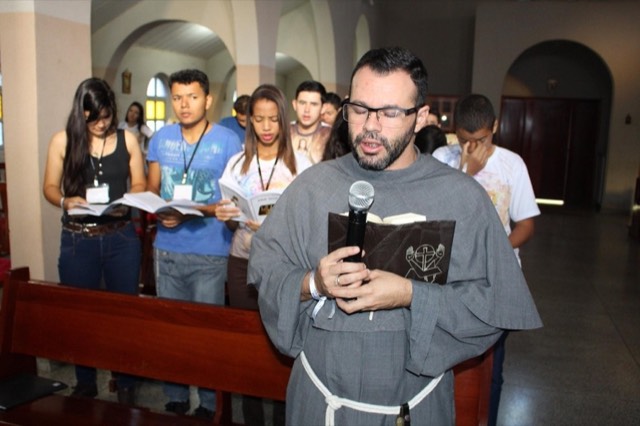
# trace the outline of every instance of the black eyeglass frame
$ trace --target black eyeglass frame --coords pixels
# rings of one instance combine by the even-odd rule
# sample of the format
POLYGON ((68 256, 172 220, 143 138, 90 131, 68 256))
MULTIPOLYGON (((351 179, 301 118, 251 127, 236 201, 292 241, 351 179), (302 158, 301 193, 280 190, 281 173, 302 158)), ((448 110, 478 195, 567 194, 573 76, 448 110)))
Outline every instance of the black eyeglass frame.
POLYGON ((349 122, 347 115, 347 109, 344 107, 351 105, 357 107, 363 108, 367 110, 367 116, 363 122, 363 123, 367 121, 371 113, 375 112, 376 118, 380 123, 380 118, 379 111, 388 110, 395 110, 399 111, 403 113, 405 117, 412 114, 417 113, 419 109, 423 106, 417 106, 407 109, 402 108, 398 107, 390 107, 372 108, 359 104, 346 101, 342 101, 341 107, 343 115, 343 119, 347 122, 349 122))

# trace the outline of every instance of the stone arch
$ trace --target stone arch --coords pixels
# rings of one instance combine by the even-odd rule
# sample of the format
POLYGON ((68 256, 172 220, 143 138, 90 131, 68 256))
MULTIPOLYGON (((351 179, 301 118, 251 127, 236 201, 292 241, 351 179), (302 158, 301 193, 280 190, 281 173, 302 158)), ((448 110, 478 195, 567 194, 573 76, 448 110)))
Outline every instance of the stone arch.
POLYGON ((371 49, 370 39, 371 41, 369 25, 366 16, 361 15, 356 26, 355 33, 355 41, 353 63, 354 67, 357 62, 365 53, 371 49))
POLYGON ((313 79, 326 83, 335 84, 336 77, 334 31, 329 7, 326 0, 320 0, 311 2, 307 2, 281 16, 279 21, 277 51, 299 62, 309 73, 313 79))
POLYGON ((527 162, 534 185, 539 184, 536 195, 546 197, 544 193, 556 193, 568 207, 599 207, 602 202, 602 192, 604 187, 606 155, 608 144, 609 121, 613 92, 613 79, 608 66, 596 52, 583 44, 567 39, 555 39, 538 42, 524 50, 511 64, 504 79, 502 94, 501 136, 505 136, 505 142, 510 143, 507 139, 517 135, 517 145, 524 152, 519 152, 527 162), (516 126, 516 117, 521 121, 522 125, 516 126), (510 128, 521 128, 517 133, 510 128), (549 189, 558 187, 558 192, 549 189))
MULTIPOLYGON (((295 97, 295 93, 298 85, 303 81, 314 79, 310 71, 300 62, 296 59, 281 52, 277 52, 276 77, 275 85, 281 89, 288 100, 293 100, 295 97)), ((290 120, 296 120, 295 111, 287 104, 290 120)))
MULTIPOLYGON (((224 88, 224 92, 220 94, 221 98, 219 103, 220 107, 220 117, 223 118, 231 114, 234 102, 233 95, 238 90, 237 77, 238 79, 237 67, 235 66, 228 70, 222 80, 222 87, 224 88)), ((238 91, 236 96, 240 96, 246 94, 251 95, 251 93, 242 93, 238 91)))
POLYGON ((502 95, 546 97, 552 96, 561 97, 610 97, 612 89, 612 78, 608 66, 598 54, 590 48, 581 43, 570 40, 557 39, 539 42, 524 50, 512 63, 507 72, 502 91, 502 95), (553 83, 547 80, 556 80, 553 83))
POLYGON ((233 28, 233 12, 229 1, 219 2, 202 2, 202 7, 184 7, 181 2, 166 2, 166 8, 158 8, 154 2, 141 2, 132 7, 125 13, 112 20, 109 24, 94 32, 92 36, 94 74, 103 76, 106 80, 112 82, 115 78, 115 73, 126 50, 143 34, 150 29, 167 22, 187 22, 199 24, 213 31, 225 45, 231 56, 235 60, 235 40, 233 28))
POLYGON ((479 3, 476 15, 473 59, 472 90, 488 95, 492 101, 499 105, 500 96, 506 74, 514 60, 526 49, 538 43, 551 40, 571 40, 582 44, 597 54, 610 69, 613 85, 610 120, 608 136, 606 178, 602 201, 602 208, 629 212, 632 198, 633 185, 637 176, 640 145, 629 142, 634 126, 625 124, 625 116, 637 114, 640 82, 632 71, 640 68, 640 55, 636 54, 639 48, 637 43, 633 43, 640 31, 636 21, 632 17, 637 11, 638 5, 629 3, 619 3, 615 5, 601 4, 581 8, 557 2, 529 2, 528 6, 507 2, 479 3))

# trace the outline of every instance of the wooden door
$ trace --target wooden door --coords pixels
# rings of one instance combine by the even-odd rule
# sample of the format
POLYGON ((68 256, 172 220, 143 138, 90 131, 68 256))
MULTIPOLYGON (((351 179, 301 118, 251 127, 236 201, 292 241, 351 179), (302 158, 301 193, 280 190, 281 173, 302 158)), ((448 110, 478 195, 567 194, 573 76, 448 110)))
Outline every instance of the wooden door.
POLYGON ((527 165, 536 197, 564 201, 566 206, 592 208, 595 204, 595 190, 596 144, 598 136, 599 102, 591 100, 534 98, 510 98, 506 97, 502 99, 498 144, 521 155, 527 165))

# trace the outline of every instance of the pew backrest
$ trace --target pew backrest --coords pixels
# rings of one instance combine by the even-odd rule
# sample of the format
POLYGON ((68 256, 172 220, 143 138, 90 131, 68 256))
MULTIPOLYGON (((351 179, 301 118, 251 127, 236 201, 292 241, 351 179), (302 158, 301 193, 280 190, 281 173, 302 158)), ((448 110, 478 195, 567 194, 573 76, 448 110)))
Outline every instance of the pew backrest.
MULTIPOLYGON (((103 291, 81 290, 59 284, 30 279, 28 268, 18 268, 9 272, 5 281, 0 319, 0 379, 22 372, 36 373, 36 357, 126 373, 138 376, 214 389, 226 393, 235 393, 284 401, 292 360, 278 353, 269 340, 257 311, 141 296, 137 297, 103 291)), ((486 425, 492 359, 489 353, 463 363, 455 367, 456 425, 486 425)), ((230 398, 218 403, 218 410, 225 410, 224 414, 218 413, 217 422, 230 422, 230 398)))

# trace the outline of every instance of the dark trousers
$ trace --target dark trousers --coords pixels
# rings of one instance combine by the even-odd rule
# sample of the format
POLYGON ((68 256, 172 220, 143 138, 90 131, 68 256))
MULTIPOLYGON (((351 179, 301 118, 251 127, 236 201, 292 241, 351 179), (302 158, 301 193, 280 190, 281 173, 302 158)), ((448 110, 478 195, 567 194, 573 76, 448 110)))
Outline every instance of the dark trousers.
POLYGON ((503 366, 505 355, 505 343, 508 336, 508 331, 505 331, 494 346, 492 378, 490 396, 490 402, 488 420, 488 426, 494 426, 496 425, 503 382, 503 366))
POLYGON ((230 255, 228 258, 227 269, 227 288, 230 306, 246 309, 258 310, 258 293, 256 289, 253 285, 247 285, 247 278, 248 260, 230 255))
MULTIPOLYGON (((227 286, 230 306, 247 309, 258 310, 258 293, 255 287, 251 285, 247 285, 247 276, 248 260, 230 255, 228 259, 227 286)), ((245 424, 249 426, 265 426, 264 413, 264 402, 261 398, 244 395, 242 397, 242 408, 245 424)), ((273 426, 285 425, 285 402, 274 401, 273 410, 273 426)))

